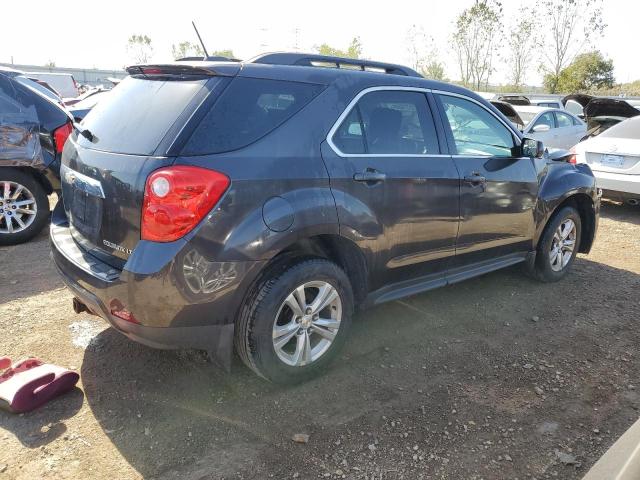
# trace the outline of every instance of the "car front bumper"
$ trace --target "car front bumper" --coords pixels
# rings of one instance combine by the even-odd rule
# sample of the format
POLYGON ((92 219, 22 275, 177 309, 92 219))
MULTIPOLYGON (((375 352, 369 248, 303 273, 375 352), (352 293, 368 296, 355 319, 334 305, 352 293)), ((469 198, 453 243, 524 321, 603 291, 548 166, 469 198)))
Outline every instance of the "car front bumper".
POLYGON ((50 233, 51 253, 54 263, 64 282, 74 295, 90 312, 103 318, 117 330, 133 340, 154 348, 173 349, 200 349, 208 351, 211 356, 227 367, 230 363, 233 344, 235 314, 244 299, 244 293, 259 272, 263 262, 212 262, 193 252, 186 241, 176 245, 145 245, 153 242, 141 242, 121 271, 103 262, 80 247, 73 238, 63 210, 59 204, 53 212, 50 233), (199 262, 197 270, 203 278, 196 279, 184 277, 183 266, 195 261, 199 262), (149 271, 149 262, 141 262, 135 255, 154 259, 152 271, 149 271), (161 251, 166 249, 167 261, 163 261, 161 251))

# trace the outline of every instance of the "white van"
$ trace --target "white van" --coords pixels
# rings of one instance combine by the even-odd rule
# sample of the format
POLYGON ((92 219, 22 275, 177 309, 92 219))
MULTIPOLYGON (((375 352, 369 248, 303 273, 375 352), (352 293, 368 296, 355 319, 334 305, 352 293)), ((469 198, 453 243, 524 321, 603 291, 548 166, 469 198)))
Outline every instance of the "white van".
POLYGON ((36 78, 44 81, 57 91, 63 98, 76 98, 79 94, 76 82, 72 74, 66 73, 27 72, 27 76, 36 78))

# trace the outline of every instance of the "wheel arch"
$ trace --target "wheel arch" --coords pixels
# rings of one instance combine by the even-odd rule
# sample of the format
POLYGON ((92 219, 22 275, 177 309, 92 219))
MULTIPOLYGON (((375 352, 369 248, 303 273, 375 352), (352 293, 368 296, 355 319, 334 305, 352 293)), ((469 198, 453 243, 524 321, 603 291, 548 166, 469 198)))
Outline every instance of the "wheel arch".
POLYGON ((580 215, 581 223, 581 238, 578 253, 589 253, 593 244, 597 227, 597 222, 596 207, 592 198, 587 193, 579 192, 568 196, 558 203, 549 213, 544 224, 545 228, 556 213, 566 206, 570 206, 576 209, 580 215))
POLYGON ((368 292, 368 270, 365 258, 358 246, 350 240, 337 234, 320 234, 301 239, 291 243, 281 250, 269 260, 249 290, 253 290, 257 285, 261 284, 264 280, 285 270, 292 264, 311 258, 322 258, 334 262, 344 270, 351 284, 356 305, 364 300, 368 292))

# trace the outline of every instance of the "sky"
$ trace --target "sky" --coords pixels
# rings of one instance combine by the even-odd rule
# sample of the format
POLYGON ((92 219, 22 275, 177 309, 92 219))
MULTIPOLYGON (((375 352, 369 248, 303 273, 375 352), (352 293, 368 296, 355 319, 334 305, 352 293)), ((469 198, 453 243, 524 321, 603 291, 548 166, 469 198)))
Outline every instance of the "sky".
MULTIPOLYGON (((155 61, 171 61, 171 45, 183 41, 198 41, 190 22, 195 19, 208 51, 232 49, 237 58, 248 59, 262 52, 289 50, 314 51, 314 47, 324 42, 344 50, 355 35, 360 37, 365 58, 410 65, 412 61, 406 34, 414 24, 435 40, 427 48, 436 48, 445 64, 447 77, 457 79, 455 58, 448 44, 456 16, 465 8, 473 4, 473 0, 428 1, 400 0, 393 2, 324 0, 320 3, 300 1, 213 1, 181 0, 177 2, 138 0, 99 2, 75 2, 76 8, 52 8, 49 1, 31 0, 27 10, 24 3, 4 0, 0 12, 0 63, 41 65, 51 60, 58 66, 118 69, 132 62, 126 51, 127 38, 133 34, 146 34, 152 39, 155 61)), ((618 83, 640 79, 640 63, 633 37, 640 17, 640 2, 628 0, 604 0, 604 19, 608 26, 597 47, 614 62, 614 74, 618 83)), ((527 77, 527 84, 538 86, 541 82, 537 59, 533 58, 527 77)), ((521 0, 503 0, 506 27, 517 10, 521 0)), ((491 83, 507 83, 508 72, 502 60, 491 78, 491 83)))

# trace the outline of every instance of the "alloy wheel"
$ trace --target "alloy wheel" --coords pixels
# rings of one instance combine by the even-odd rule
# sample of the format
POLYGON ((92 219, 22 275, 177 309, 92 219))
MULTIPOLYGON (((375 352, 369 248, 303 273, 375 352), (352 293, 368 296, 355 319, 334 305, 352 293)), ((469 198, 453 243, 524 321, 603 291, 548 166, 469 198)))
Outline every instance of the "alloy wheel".
POLYGON ((551 269, 557 272, 562 271, 568 264, 572 257, 575 247, 577 231, 576 226, 573 220, 567 218, 561 222, 553 236, 549 258, 551 269))
POLYGON ((272 336, 274 349, 279 359, 289 366, 304 366, 313 363, 326 353, 335 339, 339 329, 342 318, 342 303, 337 289, 327 282, 323 281, 312 281, 299 286, 285 298, 279 309, 274 323, 272 336))
POLYGON ((36 218, 37 210, 37 206, 35 198, 32 192, 24 186, 16 182, 10 181, 0 181, 0 234, 13 234, 21 232, 29 228, 36 218))

